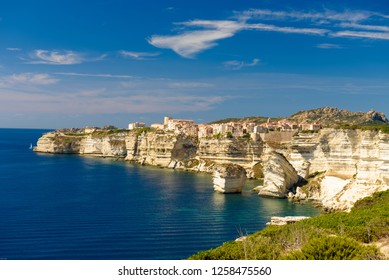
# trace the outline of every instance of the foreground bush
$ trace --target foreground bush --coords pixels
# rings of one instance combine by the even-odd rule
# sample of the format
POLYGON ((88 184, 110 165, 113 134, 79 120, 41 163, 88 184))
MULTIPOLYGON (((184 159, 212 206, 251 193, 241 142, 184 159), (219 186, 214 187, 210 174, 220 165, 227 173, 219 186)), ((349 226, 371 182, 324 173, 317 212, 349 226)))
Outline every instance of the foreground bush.
POLYGON ((382 257, 379 251, 376 247, 372 246, 364 246, 355 240, 350 238, 337 236, 327 236, 323 238, 314 238, 302 246, 301 250, 294 251, 287 256, 286 259, 293 260, 345 260, 374 259, 381 259, 382 257))
POLYGON ((372 197, 365 198, 357 202, 349 214, 341 212, 322 215, 284 226, 270 226, 258 232, 248 236, 241 242, 226 242, 222 246, 195 254, 189 259, 210 259, 214 260, 239 259, 313 259, 321 260, 354 259, 382 259, 383 257, 376 247, 367 244, 382 238, 389 238, 389 191, 374 194, 372 197))

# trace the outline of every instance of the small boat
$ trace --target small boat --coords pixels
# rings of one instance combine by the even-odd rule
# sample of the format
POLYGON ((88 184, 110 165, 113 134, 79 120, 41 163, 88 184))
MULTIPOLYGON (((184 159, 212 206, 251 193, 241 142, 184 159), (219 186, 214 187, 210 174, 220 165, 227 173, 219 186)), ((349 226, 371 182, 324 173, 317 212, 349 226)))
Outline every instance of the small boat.
POLYGON ((33 146, 31 142, 29 149, 33 149, 33 146))

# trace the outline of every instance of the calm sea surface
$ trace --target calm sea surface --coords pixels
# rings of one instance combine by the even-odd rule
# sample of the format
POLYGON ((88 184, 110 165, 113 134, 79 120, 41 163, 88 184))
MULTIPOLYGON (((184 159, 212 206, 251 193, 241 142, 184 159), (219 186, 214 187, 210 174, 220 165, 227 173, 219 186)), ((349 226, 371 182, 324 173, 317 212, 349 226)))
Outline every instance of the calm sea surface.
POLYGON ((249 189, 256 183, 249 181, 243 193, 226 195, 213 193, 212 176, 205 174, 197 174, 136 165, 123 161, 67 155, 35 154, 29 147, 31 142, 34 146, 45 130, 0 129, 0 259, 93 259, 183 259, 198 251, 218 246, 224 242, 239 237, 239 232, 251 233, 264 227, 273 215, 316 215, 319 211, 310 205, 295 205, 286 200, 263 198, 259 197, 249 189))

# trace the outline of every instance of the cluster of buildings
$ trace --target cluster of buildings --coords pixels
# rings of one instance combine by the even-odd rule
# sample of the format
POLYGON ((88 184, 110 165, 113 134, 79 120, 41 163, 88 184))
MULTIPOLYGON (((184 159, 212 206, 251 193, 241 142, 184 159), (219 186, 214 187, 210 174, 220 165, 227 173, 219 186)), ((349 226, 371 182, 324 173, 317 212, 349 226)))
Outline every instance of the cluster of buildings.
MULTIPOLYGON (((224 136, 228 135, 232 137, 240 137, 248 135, 263 133, 267 133, 270 131, 289 131, 310 130, 312 131, 321 129, 323 127, 318 123, 303 123, 299 124, 283 120, 276 122, 271 122, 269 118, 266 123, 258 124, 251 122, 232 122, 216 124, 195 124, 193 120, 174 119, 165 115, 163 123, 155 123, 150 126, 155 129, 172 132, 176 134, 183 134, 200 137, 198 138, 210 137, 219 135, 224 136)), ((145 123, 141 122, 135 122, 128 125, 129 130, 145 127, 145 123)))

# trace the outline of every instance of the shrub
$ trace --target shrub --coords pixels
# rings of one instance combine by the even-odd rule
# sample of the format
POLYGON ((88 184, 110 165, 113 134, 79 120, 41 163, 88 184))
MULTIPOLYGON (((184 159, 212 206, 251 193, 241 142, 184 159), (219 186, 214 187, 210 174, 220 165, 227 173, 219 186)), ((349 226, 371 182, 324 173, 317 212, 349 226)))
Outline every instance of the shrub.
POLYGON ((346 260, 369 259, 381 259, 382 257, 377 248, 373 246, 364 246, 355 240, 350 238, 345 237, 333 236, 325 236, 327 237, 315 238, 312 239, 300 249, 302 250, 294 251, 287 256, 287 259, 294 260, 346 260))
POLYGON ((213 135, 214 138, 220 140, 222 137, 221 133, 216 133, 218 134, 213 135))
POLYGON ((254 165, 252 169, 253 171, 254 177, 257 179, 263 179, 264 177, 263 171, 263 167, 261 163, 258 163, 254 165))
POLYGON ((246 139, 251 139, 250 133, 245 133, 242 137, 246 139))
POLYGON ((389 191, 385 191, 363 199, 357 202, 350 213, 338 212, 322 215, 283 226, 270 226, 249 236, 242 242, 229 242, 217 248, 196 254, 193 258, 200 259, 315 259, 325 260, 346 259, 379 259, 383 258, 377 247, 364 244, 389 236, 389 191))
POLYGON ((136 136, 139 137, 142 133, 146 132, 147 133, 149 131, 151 131, 151 127, 141 127, 143 128, 138 128, 136 131, 136 136))

